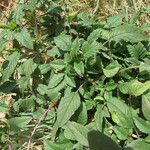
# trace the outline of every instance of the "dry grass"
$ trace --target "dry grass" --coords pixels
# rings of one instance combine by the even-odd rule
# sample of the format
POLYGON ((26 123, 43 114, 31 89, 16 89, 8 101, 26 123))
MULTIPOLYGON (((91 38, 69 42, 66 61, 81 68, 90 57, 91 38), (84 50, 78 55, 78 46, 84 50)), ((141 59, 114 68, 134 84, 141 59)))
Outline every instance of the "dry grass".
MULTIPOLYGON (((92 15, 96 15, 100 17, 98 18, 104 19, 111 15, 114 15, 119 13, 123 13, 128 15, 129 16, 135 12, 141 11, 145 8, 149 6, 150 8, 150 0, 61 0, 61 2, 67 4, 68 7, 69 5, 69 9, 70 13, 81 12, 81 11, 85 11, 92 15)), ((150 14, 148 13, 144 13, 144 15, 139 17, 138 22, 136 23, 140 24, 147 23, 145 22, 150 23, 150 14)))
POLYGON ((137 11, 143 9, 144 6, 150 5, 150 0, 62 0, 62 2, 67 4, 70 8, 70 10, 74 12, 75 11, 87 11, 92 14, 95 13, 104 16, 102 15, 107 16, 111 14, 115 14, 121 11, 126 11, 128 8, 128 11, 137 11))
MULTIPOLYGON (((16 8, 16 5, 15 0, 0 0, 0 24, 4 24, 7 23, 8 19, 9 16, 12 10, 16 8)), ((0 54, 0 69, 1 67, 1 66, 5 59, 4 60, 4 55, 2 54, 0 54)), ((6 49, 8 49, 12 48, 12 41, 9 41, 7 44, 6 49)), ((0 33, 2 30, 3 29, 0 29, 0 33)))
MULTIPOLYGON (((61 4, 66 4, 71 12, 83 11, 87 11, 91 14, 97 14, 101 16, 105 16, 107 17, 109 15, 116 14, 120 12, 122 12, 129 11, 129 12, 137 10, 136 11, 143 9, 144 6, 150 5, 150 0, 61 0, 59 1, 63 3, 61 4)), ((0 0, 0 9, 1 11, 4 10, 3 13, 5 10, 6 15, 9 15, 10 11, 16 7, 16 0, 0 0)), ((2 18, 1 16, 0 20, 2 18)))
POLYGON ((16 8, 16 4, 15 0, 0 0, 0 23, 6 23, 7 21, 7 19, 10 14, 12 10, 16 8))

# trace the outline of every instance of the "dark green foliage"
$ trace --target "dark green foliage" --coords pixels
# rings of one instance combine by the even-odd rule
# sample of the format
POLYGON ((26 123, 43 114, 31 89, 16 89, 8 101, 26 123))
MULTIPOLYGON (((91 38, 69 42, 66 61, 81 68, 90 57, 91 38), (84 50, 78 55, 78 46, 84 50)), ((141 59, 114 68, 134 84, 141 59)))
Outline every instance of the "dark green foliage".
POLYGON ((84 12, 75 15, 69 20, 70 14, 66 5, 59 5, 59 2, 48 0, 32 0, 27 3, 19 5, 12 13, 8 22, 3 29, 0 33, 0 51, 2 56, 7 57, 0 69, 0 95, 1 99, 0 106, 0 149, 29 149, 64 150, 71 150, 75 149, 80 150, 86 149, 97 150, 121 150, 122 148, 126 150, 150 150, 150 54, 149 39, 143 28, 137 25, 130 20, 127 22, 124 15, 111 16, 105 21, 100 20, 96 15, 94 17, 84 12), (12 40, 12 46, 10 49, 6 45, 12 40))

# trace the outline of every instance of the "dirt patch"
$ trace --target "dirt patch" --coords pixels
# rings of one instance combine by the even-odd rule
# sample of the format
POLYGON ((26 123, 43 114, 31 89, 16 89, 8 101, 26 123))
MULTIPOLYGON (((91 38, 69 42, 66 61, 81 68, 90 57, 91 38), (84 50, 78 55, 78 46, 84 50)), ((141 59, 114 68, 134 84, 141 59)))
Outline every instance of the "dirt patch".
POLYGON ((0 9, 6 9, 9 5, 11 2, 10 0, 1 0, 0 3, 0 9))
POLYGON ((16 4, 15 0, 0 0, 0 11, 2 11, 9 12, 7 11, 11 12, 9 11, 13 9, 14 7, 15 9, 16 4))

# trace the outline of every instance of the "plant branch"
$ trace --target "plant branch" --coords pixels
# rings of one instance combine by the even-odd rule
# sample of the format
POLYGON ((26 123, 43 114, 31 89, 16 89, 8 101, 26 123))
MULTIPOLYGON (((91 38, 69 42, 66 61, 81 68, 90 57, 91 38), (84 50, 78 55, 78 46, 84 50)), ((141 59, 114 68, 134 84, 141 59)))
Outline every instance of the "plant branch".
POLYGON ((30 146, 31 144, 32 138, 35 132, 42 120, 46 117, 48 113, 52 108, 56 107, 57 103, 55 102, 50 105, 49 106, 44 112, 39 119, 36 124, 30 136, 27 146, 27 150, 30 150, 30 146))
POLYGON ((138 66, 133 66, 126 68, 120 70, 119 73, 121 73, 132 69, 136 69, 142 66, 140 65, 138 66))
POLYGON ((0 6, 8 10, 9 8, 10 10, 10 8, 0 3, 0 6))

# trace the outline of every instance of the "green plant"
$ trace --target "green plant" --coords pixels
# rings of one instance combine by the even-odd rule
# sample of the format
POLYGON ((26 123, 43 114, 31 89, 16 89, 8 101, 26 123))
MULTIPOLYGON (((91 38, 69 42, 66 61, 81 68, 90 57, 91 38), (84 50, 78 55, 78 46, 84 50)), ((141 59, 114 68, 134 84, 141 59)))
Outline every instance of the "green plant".
POLYGON ((140 26, 136 25, 136 19, 135 15, 128 20, 124 14, 109 17, 106 21, 99 20, 96 15, 92 16, 85 12, 70 14, 67 6, 60 5, 58 1, 44 0, 33 0, 25 2, 20 1, 20 3, 10 16, 7 24, 0 25, 3 32, 0 33, 0 51, 2 56, 6 58, 1 68, 1 73, 0 94, 1 98, 0 105, 0 140, 0 149, 25 149, 68 150, 75 149, 79 150, 88 149, 94 150, 99 149, 118 149, 149 150, 150 144, 150 119, 149 115, 150 107, 150 63, 149 38, 145 31, 148 31, 148 25, 140 26), (9 42, 12 46, 8 47, 9 42))

